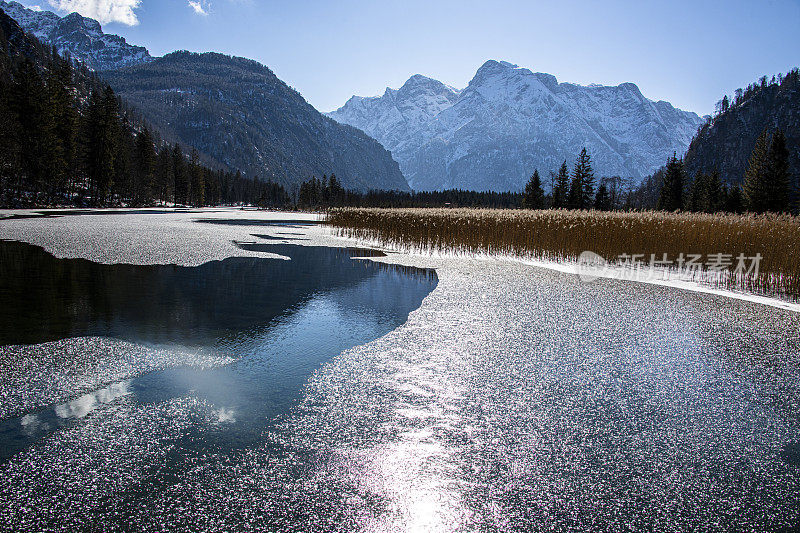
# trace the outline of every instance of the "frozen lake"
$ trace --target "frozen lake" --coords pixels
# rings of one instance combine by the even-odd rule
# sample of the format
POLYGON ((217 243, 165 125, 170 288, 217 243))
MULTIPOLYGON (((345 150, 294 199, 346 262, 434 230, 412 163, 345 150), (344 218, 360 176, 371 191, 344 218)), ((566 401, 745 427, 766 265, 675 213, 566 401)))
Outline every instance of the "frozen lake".
POLYGON ((800 314, 726 297, 616 280, 582 283, 573 275, 506 261, 382 254, 352 249, 358 244, 333 237, 310 216, 233 210, 151 211, 113 214, 19 213, 0 224, 0 249, 0 400, 0 530, 110 530, 454 531, 584 529, 777 529, 795 526, 800 517, 800 314))

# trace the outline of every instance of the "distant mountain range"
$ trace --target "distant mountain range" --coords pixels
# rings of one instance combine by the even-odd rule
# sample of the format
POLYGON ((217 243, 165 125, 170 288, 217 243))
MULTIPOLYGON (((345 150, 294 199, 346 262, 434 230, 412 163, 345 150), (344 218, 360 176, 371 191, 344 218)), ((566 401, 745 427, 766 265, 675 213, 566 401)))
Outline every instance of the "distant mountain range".
POLYGON ((505 62, 487 61, 464 89, 459 90, 422 75, 412 76, 399 90, 389 89, 380 97, 353 97, 341 108, 324 117, 266 67, 249 60, 214 54, 175 53, 156 59, 144 48, 130 45, 123 38, 103 33, 97 22, 74 13, 62 18, 51 12, 30 10, 15 2, 0 2, 0 6, 28 31, 100 72, 116 91, 143 113, 166 137, 194 147, 227 167, 292 185, 316 175, 335 173, 346 187, 362 190, 373 188, 431 190, 451 188, 504 191, 521 189, 534 168, 545 174, 565 160, 571 163, 583 146, 589 150, 597 175, 643 178, 661 166, 672 152, 683 154, 703 120, 695 114, 676 109, 667 102, 647 100, 631 82, 614 87, 560 83, 552 75, 534 72, 505 62))
POLYGON ((74 13, 62 18, 51 12, 30 10, 17 3, 0 1, 0 8, 43 42, 56 46, 61 53, 67 52, 91 68, 98 70, 103 79, 167 138, 195 148, 230 169, 276 181, 290 188, 314 176, 335 174, 345 188, 365 191, 370 189, 409 190, 408 185, 392 155, 375 140, 356 128, 341 124, 321 114, 266 67, 254 61, 217 54, 197 54, 178 52, 159 58, 152 58, 145 48, 128 45, 120 36, 104 34, 97 22, 74 13))
POLYGON ((696 114, 680 110, 663 101, 654 102, 644 97, 634 83, 625 83, 618 86, 584 86, 558 82, 554 76, 531 71, 506 62, 488 61, 481 67, 465 89, 459 90, 427 77, 415 74, 398 90, 388 88, 381 97, 352 97, 344 106, 328 115, 340 122, 357 127, 375 138, 391 151, 414 190, 437 190, 451 188, 504 191, 521 189, 535 168, 543 172, 557 168, 565 159, 570 165, 583 146, 588 149, 597 175, 643 178, 661 166, 673 152, 683 154, 703 120, 696 114))

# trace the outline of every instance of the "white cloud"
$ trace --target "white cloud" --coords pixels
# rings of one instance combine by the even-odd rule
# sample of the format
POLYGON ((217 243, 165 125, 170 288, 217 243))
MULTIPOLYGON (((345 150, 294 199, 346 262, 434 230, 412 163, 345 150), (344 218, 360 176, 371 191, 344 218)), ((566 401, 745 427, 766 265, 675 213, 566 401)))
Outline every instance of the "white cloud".
POLYGON ((202 0, 188 0, 188 5, 193 9, 196 14, 204 16, 208 16, 208 6, 203 4, 202 0))
POLYGON ((51 6, 61 11, 68 12, 76 12, 84 16, 95 19, 102 24, 113 22, 117 22, 131 26, 137 25, 139 21, 134 11, 141 5, 141 0, 48 0, 51 6))

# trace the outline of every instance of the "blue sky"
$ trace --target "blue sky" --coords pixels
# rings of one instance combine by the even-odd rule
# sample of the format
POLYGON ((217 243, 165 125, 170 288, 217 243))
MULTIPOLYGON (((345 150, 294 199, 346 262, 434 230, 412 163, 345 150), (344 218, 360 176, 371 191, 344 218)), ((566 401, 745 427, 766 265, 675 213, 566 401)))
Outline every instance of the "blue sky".
POLYGON ((609 84, 634 81, 648 98, 666 100, 681 108, 707 115, 721 96, 758 79, 761 75, 787 71, 800 63, 800 0, 656 1, 546 1, 502 0, 491 2, 436 0, 377 1, 259 0, 28 0, 21 2, 65 13, 72 10, 100 19, 106 32, 116 33, 158 55, 179 49, 220 52, 248 57, 264 63, 322 112, 341 106, 352 94, 371 95, 382 93, 386 86, 399 87, 411 74, 420 73, 463 88, 486 59, 505 60, 536 71, 552 73, 561 81, 609 84))

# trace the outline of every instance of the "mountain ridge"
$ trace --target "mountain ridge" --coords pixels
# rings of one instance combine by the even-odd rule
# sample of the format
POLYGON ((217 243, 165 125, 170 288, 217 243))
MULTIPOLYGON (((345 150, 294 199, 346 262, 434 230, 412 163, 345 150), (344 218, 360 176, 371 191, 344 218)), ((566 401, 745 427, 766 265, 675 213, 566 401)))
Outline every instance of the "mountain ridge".
POLYGON ((789 170, 795 185, 800 181, 800 70, 795 69, 768 82, 766 77, 738 92, 727 107, 702 126, 688 148, 685 158, 687 172, 692 176, 697 172, 707 173, 719 172, 721 179, 730 185, 740 184, 743 180, 757 138, 765 129, 770 136, 777 129, 781 129, 785 135, 789 154, 789 170))
POLYGON ((337 122, 321 114, 303 99, 300 93, 286 85, 267 67, 253 60, 211 52, 201 54, 179 50, 146 63, 102 73, 114 90, 141 111, 149 121, 171 132, 184 143, 195 147, 231 168, 276 181, 290 187, 314 176, 334 173, 344 187, 362 191, 371 189, 410 190, 397 164, 380 144, 358 129, 337 122))
POLYGON ((489 60, 482 65, 464 89, 454 89, 434 79, 419 75, 412 76, 400 89, 388 89, 382 96, 350 98, 344 106, 326 115, 359 128, 380 141, 399 162, 406 178, 414 189, 474 188, 478 190, 520 190, 533 169, 556 169, 565 158, 570 163, 584 145, 590 150, 598 174, 628 176, 641 179, 660 167, 673 151, 684 153, 702 120, 697 114, 676 109, 666 101, 654 102, 644 97, 636 85, 629 82, 614 86, 588 86, 559 82, 555 76, 545 73, 536 73, 508 62, 489 60), (415 91, 404 90, 413 79, 415 91))
POLYGON ((335 174, 344 187, 365 191, 371 189, 410 190, 397 164, 380 144, 359 130, 323 116, 267 67, 253 60, 214 53, 201 54, 179 51, 160 58, 152 58, 145 48, 130 46, 121 37, 103 33, 98 22, 73 13, 62 18, 52 12, 28 10, 16 2, 5 3, 0 0, 0 10, 10 6, 10 17, 22 19, 22 27, 45 42, 81 61, 86 66, 98 71, 125 102, 129 103, 168 140, 196 149, 215 165, 272 180, 290 188, 312 177, 335 174))
POLYGON ((0 7, 24 29, 42 41, 55 46, 62 55, 66 53, 79 60, 91 69, 100 71, 121 68, 154 60, 146 48, 130 44, 123 38, 117 35, 104 33, 99 22, 76 13, 71 13, 63 17, 47 10, 37 11, 25 7, 17 2, 0 0, 0 7))

